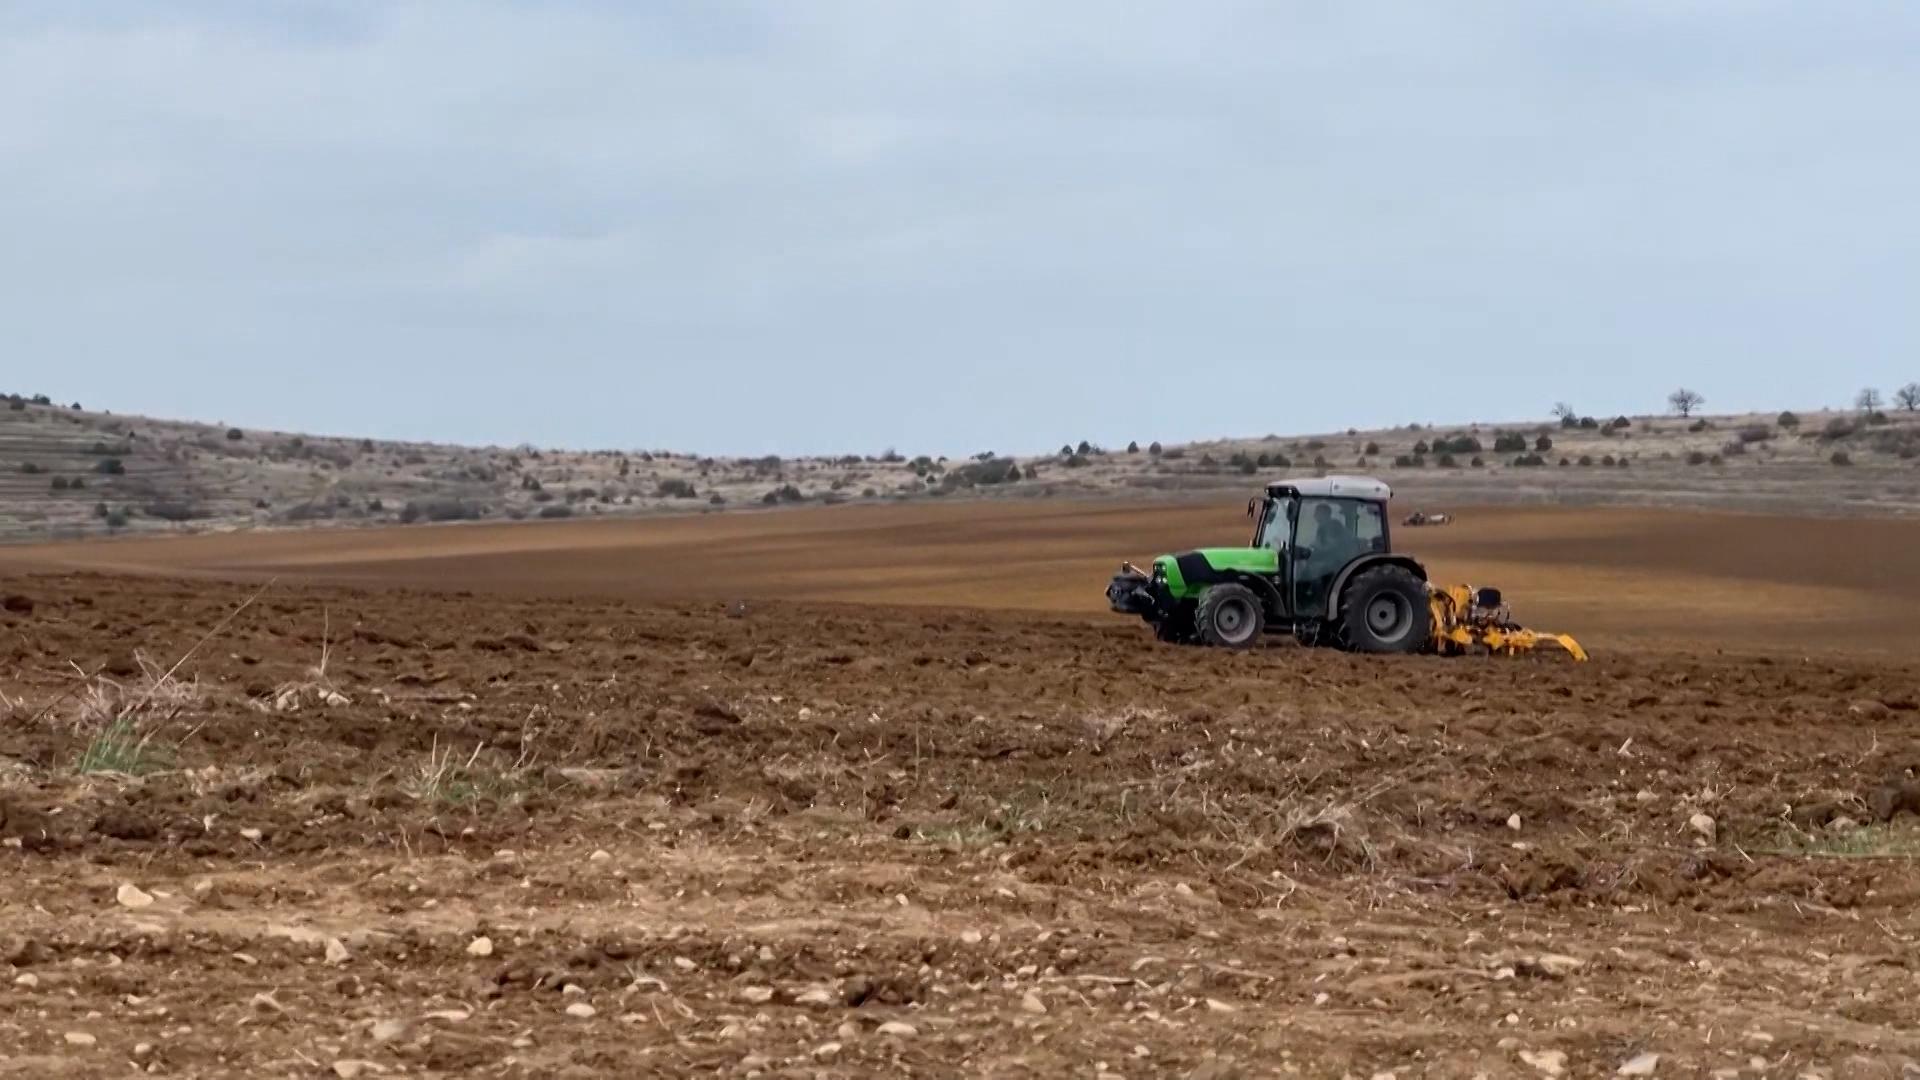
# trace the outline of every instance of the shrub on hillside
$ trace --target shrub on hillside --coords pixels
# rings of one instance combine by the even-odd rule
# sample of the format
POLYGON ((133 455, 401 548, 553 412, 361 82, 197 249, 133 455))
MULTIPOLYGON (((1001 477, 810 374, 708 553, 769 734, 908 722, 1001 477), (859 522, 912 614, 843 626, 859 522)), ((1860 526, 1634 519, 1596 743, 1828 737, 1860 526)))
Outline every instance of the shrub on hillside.
POLYGON ((1779 428, 1790 430, 1797 429, 1800 425, 1800 418, 1794 413, 1790 411, 1782 411, 1776 420, 1776 424, 1779 428))
POLYGON ((679 478, 661 479, 656 486, 655 497, 660 498, 685 499, 692 499, 697 497, 697 491, 694 484, 687 480, 679 478))
POLYGON ((1830 458, 1830 463, 1835 466, 1850 466, 1852 463, 1850 456, 1846 451, 1835 451, 1830 458))
POLYGON ((118 457, 107 457, 96 463, 94 471, 102 475, 117 476, 125 474, 125 465, 118 457))
POLYGON ((185 500, 157 500, 146 505, 142 512, 148 517, 176 523, 191 521, 207 516, 203 509, 185 500))
POLYGON ((1524 435, 1502 432, 1498 432, 1495 437, 1493 448, 1496 453, 1502 453, 1525 452, 1528 447, 1528 441, 1524 435))
POLYGON ((542 507, 538 513, 538 517, 544 519, 561 519, 573 517, 575 512, 573 506, 556 504, 542 507))
POLYGON ((795 486, 789 483, 768 492, 762 497, 762 503, 768 505, 801 502, 805 500, 805 495, 795 486))
POLYGON ((401 509, 400 520, 405 523, 426 522, 447 522, 477 519, 485 515, 485 508, 481 504, 468 500, 456 498, 439 498, 410 501, 401 509))
POLYGON ((991 486, 1019 482, 1023 475, 1018 463, 1010 458, 987 457, 987 459, 960 466, 949 472, 942 482, 949 487, 991 486))

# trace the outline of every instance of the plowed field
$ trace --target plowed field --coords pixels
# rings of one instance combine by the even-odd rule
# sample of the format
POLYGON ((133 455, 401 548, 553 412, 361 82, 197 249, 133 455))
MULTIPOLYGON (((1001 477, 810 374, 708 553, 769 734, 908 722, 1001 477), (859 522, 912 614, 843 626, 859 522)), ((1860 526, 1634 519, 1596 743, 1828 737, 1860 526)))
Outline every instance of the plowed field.
POLYGON ((1920 1057, 1920 816, 1919 525, 1600 511, 1494 511, 1401 537, 1443 577, 1503 586, 1529 620, 1591 639, 1595 662, 1366 659, 1279 644, 1239 655, 1157 646, 1138 625, 1101 614, 1099 591, 1117 560, 1241 535, 1234 509, 950 506, 571 525, 207 537, 0 553, 0 861, 0 1074, 215 1076, 1580 1076, 1903 1077, 1920 1057))

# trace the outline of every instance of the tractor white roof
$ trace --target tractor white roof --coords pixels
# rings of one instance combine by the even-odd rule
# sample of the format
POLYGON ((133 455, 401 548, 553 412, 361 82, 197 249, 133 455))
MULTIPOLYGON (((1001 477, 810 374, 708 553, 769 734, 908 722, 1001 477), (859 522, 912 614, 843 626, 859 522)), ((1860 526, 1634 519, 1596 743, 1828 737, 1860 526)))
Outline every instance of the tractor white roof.
POLYGON ((1339 475, 1321 477, 1289 479, 1268 484, 1268 491, 1290 490, 1306 497, 1334 497, 1363 499, 1384 502, 1391 498, 1391 489, 1386 483, 1370 477, 1339 475))

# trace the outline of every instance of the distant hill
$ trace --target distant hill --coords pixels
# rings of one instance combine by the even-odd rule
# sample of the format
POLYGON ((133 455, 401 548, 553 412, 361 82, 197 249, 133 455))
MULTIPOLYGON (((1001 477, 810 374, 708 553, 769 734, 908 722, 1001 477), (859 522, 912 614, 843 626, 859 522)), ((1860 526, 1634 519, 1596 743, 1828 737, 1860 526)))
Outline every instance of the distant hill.
POLYGON ((1520 424, 1471 424, 1116 448, 1074 444, 1046 456, 949 460, 895 454, 830 458, 705 458, 660 451, 563 452, 524 447, 475 447, 292 434, 88 411, 12 394, 0 400, 0 539, 21 540, 163 530, 415 523, 707 511, 814 503, 958 497, 1220 497, 1290 473, 1366 472, 1392 482, 1404 503, 1429 507, 1517 501, 1705 506, 1813 513, 1920 513, 1920 420, 1908 412, 1586 419, 1520 424))

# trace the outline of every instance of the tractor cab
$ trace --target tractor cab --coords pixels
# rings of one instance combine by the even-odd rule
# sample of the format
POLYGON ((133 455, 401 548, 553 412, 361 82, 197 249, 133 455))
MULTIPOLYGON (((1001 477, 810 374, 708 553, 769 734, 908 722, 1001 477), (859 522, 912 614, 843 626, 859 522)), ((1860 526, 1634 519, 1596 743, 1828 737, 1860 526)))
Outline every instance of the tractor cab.
POLYGON ((1264 496, 1249 501, 1248 514, 1256 521, 1252 548, 1272 550, 1279 554, 1278 565, 1289 583, 1293 608, 1310 611, 1325 605, 1332 583, 1354 559, 1391 551, 1386 505, 1391 493, 1389 486, 1371 478, 1336 476, 1322 478, 1280 481, 1267 485, 1264 496))

